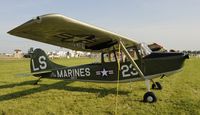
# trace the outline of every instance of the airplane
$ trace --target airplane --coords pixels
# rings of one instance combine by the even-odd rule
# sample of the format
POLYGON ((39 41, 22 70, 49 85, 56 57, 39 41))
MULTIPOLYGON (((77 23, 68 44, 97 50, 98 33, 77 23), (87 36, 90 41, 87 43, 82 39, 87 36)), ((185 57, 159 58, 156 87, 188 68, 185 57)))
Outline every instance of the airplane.
POLYGON ((31 71, 32 75, 39 78, 35 84, 37 84, 41 78, 45 78, 62 79, 73 81, 99 82, 114 83, 142 81, 145 81, 147 88, 147 92, 144 94, 143 99, 144 102, 152 103, 157 101, 157 97, 150 89, 155 89, 162 90, 162 85, 158 82, 154 82, 153 79, 155 78, 167 76, 182 70, 185 60, 189 58, 188 54, 183 53, 171 52, 152 52, 148 46, 144 43, 140 43, 134 40, 120 35, 106 30, 65 16, 60 14, 45 14, 32 19, 21 25, 7 32, 12 35, 36 41, 58 46, 78 51, 95 52, 101 54, 101 61, 94 63, 82 65, 69 67, 57 64, 48 59, 48 57, 42 49, 35 49, 31 55, 30 64, 31 71), (152 82, 152 86, 150 86, 150 82, 152 82))

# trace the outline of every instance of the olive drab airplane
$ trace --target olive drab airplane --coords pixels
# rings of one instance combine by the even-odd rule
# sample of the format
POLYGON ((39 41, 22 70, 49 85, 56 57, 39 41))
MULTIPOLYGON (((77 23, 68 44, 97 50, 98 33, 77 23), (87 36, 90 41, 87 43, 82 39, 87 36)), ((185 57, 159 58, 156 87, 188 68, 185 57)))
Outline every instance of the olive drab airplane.
POLYGON ((144 95, 143 100, 150 103, 158 101, 155 95, 150 89, 150 80, 152 83, 152 89, 162 89, 161 83, 152 81, 154 78, 161 77, 174 73, 180 70, 183 66, 185 59, 189 58, 187 54, 170 52, 165 53, 157 52, 152 52, 147 45, 143 43, 141 44, 134 40, 100 28, 75 20, 64 16, 59 14, 46 14, 32 19, 8 32, 9 34, 37 41, 54 45, 75 50, 81 51, 101 53, 101 62, 82 65, 70 67, 59 65, 55 63, 48 59, 48 57, 43 50, 39 49, 35 49, 31 55, 30 66, 32 75, 39 77, 38 81, 36 83, 42 78, 54 78, 70 80, 76 81, 107 82, 124 82, 145 81, 147 87, 147 91, 144 95))

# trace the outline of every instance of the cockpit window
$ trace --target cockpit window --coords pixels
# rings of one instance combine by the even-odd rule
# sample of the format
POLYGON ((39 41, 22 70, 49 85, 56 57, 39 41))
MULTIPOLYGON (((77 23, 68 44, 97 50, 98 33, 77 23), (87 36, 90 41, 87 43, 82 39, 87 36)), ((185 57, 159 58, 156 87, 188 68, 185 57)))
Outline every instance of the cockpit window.
POLYGON ((142 43, 138 45, 139 52, 142 58, 143 57, 144 57, 150 54, 151 54, 152 51, 151 50, 146 43, 142 43))

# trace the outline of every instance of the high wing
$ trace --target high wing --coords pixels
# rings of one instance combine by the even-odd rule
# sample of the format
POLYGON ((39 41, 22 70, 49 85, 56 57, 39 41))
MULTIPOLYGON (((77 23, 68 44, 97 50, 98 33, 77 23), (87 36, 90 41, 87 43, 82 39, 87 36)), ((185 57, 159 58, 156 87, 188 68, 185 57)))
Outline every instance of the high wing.
POLYGON ((39 16, 19 26, 8 32, 9 34, 29 39, 37 41, 54 45, 67 48, 74 50, 85 51, 93 52, 106 51, 113 50, 112 46, 116 47, 117 49, 117 43, 121 40, 125 46, 125 47, 129 47, 137 45, 137 42, 130 39, 126 37, 119 35, 115 33, 111 32, 105 30, 88 24, 72 19, 59 14, 49 14, 45 15, 39 16))

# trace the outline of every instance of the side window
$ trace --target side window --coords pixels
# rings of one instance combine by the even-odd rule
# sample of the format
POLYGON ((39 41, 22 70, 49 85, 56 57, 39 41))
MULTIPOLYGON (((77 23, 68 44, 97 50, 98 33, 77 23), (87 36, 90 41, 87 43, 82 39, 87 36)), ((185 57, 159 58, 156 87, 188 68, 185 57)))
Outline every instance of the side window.
POLYGON ((120 52, 116 52, 117 58, 119 58, 120 62, 125 62, 126 61, 126 57, 124 53, 122 51, 119 53, 120 52))
MULTIPOLYGON (((120 53, 116 51, 115 50, 115 54, 114 52, 103 53, 102 56, 102 60, 103 58, 102 62, 116 62, 117 61, 116 58, 119 58, 120 60, 120 62, 124 62, 128 61, 128 60, 125 54, 121 51, 120 53)), ((137 54, 136 49, 132 48, 129 48, 128 50, 133 59, 136 60, 138 59, 138 55, 137 54)))
POLYGON ((133 59, 136 60, 138 59, 138 56, 135 48, 129 48, 128 50, 133 59))
POLYGON ((151 50, 148 46, 147 44, 143 43, 142 43, 138 45, 139 50, 138 51, 142 58, 143 57, 144 57, 150 54, 151 54, 152 51, 151 50))
POLYGON ((116 61, 115 56, 116 55, 112 52, 108 52, 110 53, 103 53, 101 59, 102 57, 102 62, 115 62, 116 61))
POLYGON ((114 52, 109 52, 108 54, 108 58, 109 62, 115 62, 116 61, 114 52))
POLYGON ((109 58, 109 54, 108 53, 104 53, 103 58, 104 58, 104 62, 110 62, 109 58))
POLYGON ((115 50, 115 54, 114 52, 104 53, 102 57, 103 58, 103 62, 116 62, 117 61, 116 58, 120 57, 120 62, 125 62, 125 57, 124 53, 120 52, 120 53, 116 51, 115 50))

